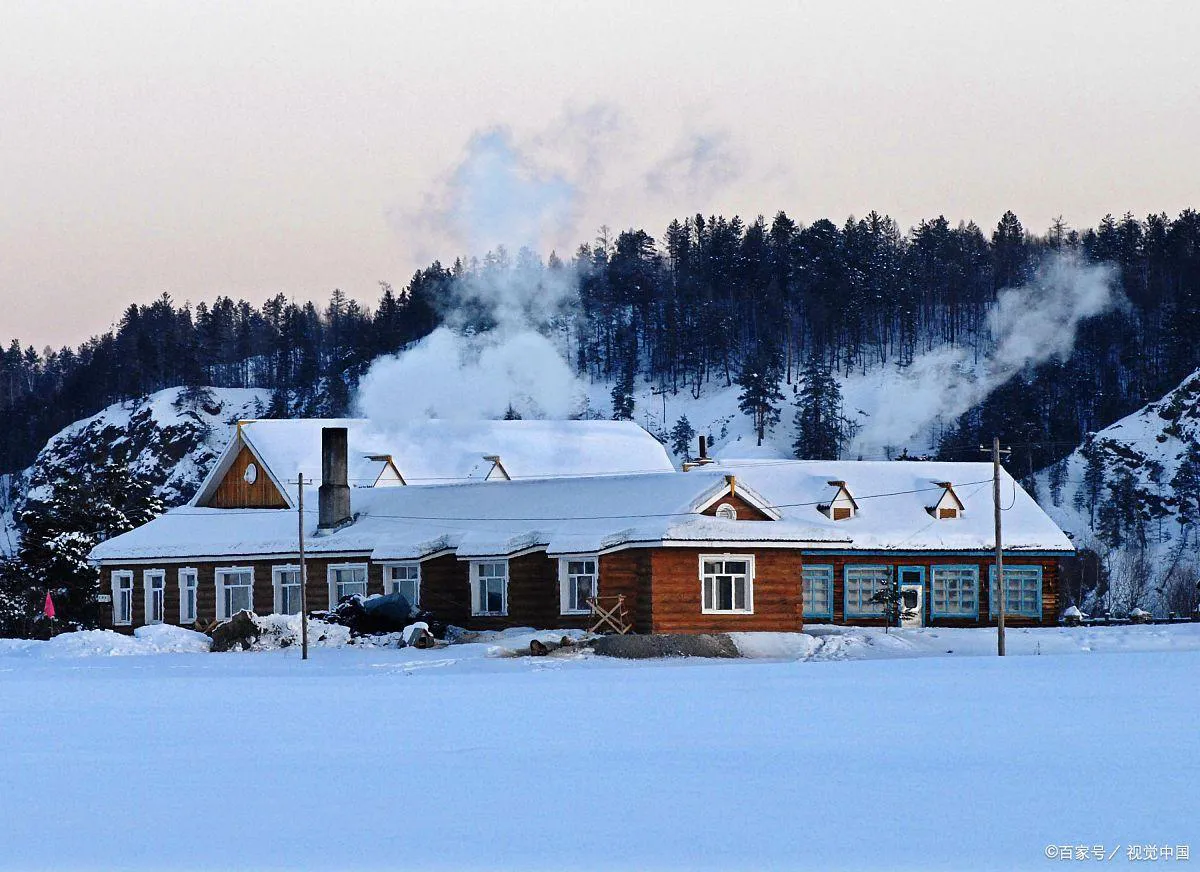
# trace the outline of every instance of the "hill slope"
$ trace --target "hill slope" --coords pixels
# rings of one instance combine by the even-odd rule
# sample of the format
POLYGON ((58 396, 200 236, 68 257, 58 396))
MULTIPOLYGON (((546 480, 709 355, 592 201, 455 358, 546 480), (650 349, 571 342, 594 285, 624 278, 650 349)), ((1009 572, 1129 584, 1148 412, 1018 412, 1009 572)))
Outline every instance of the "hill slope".
POLYGON ((15 552, 19 538, 14 520, 22 510, 53 500, 56 479, 77 475, 81 470, 103 466, 116 458, 127 462, 132 474, 150 483, 155 494, 169 507, 189 500, 231 437, 230 425, 240 419, 260 416, 270 398, 269 391, 231 388, 195 389, 170 388, 136 400, 115 404, 95 415, 69 425, 49 440, 32 465, 8 484, 8 504, 0 502, 0 554, 15 552))

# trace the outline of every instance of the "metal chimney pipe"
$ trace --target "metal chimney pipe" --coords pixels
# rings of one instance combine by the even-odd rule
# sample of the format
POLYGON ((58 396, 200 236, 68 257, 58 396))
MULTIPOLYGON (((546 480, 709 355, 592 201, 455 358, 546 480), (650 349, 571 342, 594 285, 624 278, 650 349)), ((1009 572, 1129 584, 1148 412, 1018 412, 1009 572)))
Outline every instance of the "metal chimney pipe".
POLYGON ((322 432, 322 479, 318 493, 319 527, 325 529, 337 527, 351 520, 350 491, 348 484, 348 432, 346 427, 323 427, 322 432))

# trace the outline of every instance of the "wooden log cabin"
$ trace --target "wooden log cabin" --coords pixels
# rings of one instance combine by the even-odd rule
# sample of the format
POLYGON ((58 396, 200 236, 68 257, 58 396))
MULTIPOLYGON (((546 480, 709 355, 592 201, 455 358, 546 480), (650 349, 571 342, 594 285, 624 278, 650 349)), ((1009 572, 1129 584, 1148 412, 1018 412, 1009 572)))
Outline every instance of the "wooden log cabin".
MULTIPOLYGON (((808 623, 883 625, 883 606, 871 600, 881 588, 897 585, 905 607, 904 626, 985 626, 995 621, 994 551, 990 463, 723 460, 683 471, 627 471, 629 453, 615 447, 611 462, 620 474, 538 474, 537 463, 522 464, 531 475, 493 474, 499 455, 488 451, 488 476, 444 477, 434 484, 413 484, 394 452, 368 439, 362 422, 290 421, 242 427, 192 502, 96 547, 91 557, 102 569, 108 625, 122 631, 153 622, 180 623, 226 619, 242 608, 261 613, 327 609, 346 596, 399 592, 441 621, 473 629, 525 626, 550 629, 588 626, 589 599, 622 597, 628 620, 636 632, 799 631, 808 623), (297 474, 316 484, 305 496, 307 602, 299 594, 297 474)), ((1058 563, 1074 551, 1065 535, 1006 472, 1001 485, 1010 505, 1004 515, 1006 614, 1010 625, 1048 624, 1058 619, 1058 563)), ((563 452, 570 427, 546 451, 563 452)))

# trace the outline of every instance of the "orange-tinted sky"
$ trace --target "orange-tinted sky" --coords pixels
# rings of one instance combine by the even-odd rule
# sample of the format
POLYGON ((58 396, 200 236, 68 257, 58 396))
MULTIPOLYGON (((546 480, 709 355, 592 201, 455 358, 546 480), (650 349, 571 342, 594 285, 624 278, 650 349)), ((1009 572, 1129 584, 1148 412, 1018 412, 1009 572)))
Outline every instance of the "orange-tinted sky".
POLYGON ((1200 4, 1189 2, 966 3, 490 2, 31 2, 7 0, 0 15, 0 341, 71 345, 108 326, 126 304, 169 292, 180 302, 230 293, 258 302, 277 291, 298 299, 325 298, 334 286, 373 301, 379 278, 399 284, 430 255, 450 259, 473 241, 433 219, 473 134, 503 124, 526 172, 561 176, 577 193, 540 242, 565 248, 593 236, 598 225, 643 226, 658 237, 669 218, 697 212, 751 215, 785 209, 801 222, 880 210, 908 225, 938 214, 991 226, 1008 207, 1038 232, 1060 213, 1073 225, 1091 225, 1106 213, 1168 211, 1200 205, 1200 67, 1195 60, 1200 4))

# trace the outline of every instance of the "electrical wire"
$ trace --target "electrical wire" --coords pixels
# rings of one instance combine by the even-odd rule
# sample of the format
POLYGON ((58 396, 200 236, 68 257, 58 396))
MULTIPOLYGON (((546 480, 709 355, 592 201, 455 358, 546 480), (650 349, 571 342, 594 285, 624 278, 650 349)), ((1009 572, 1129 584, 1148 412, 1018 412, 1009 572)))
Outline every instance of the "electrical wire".
MULTIPOLYGON (((371 512, 367 517, 397 520, 463 522, 547 522, 642 519, 696 516, 696 511, 679 512, 647 513, 577 516, 513 517, 459 517, 404 515, 371 512)), ((174 515, 205 517, 225 516, 233 514, 258 514, 264 511, 282 511, 269 509, 211 509, 207 511, 188 511, 184 509, 173 510, 174 515)), ((853 496, 856 501, 886 498, 932 491, 945 490, 937 484, 926 487, 890 492, 853 496)), ((802 502, 773 504, 772 508, 790 508, 813 507, 826 504, 828 499, 802 502)), ((991 477, 980 481, 960 483, 958 487, 967 487, 978 484, 986 484, 992 481, 991 477)), ((306 509, 304 514, 316 514, 318 510, 306 509)))

